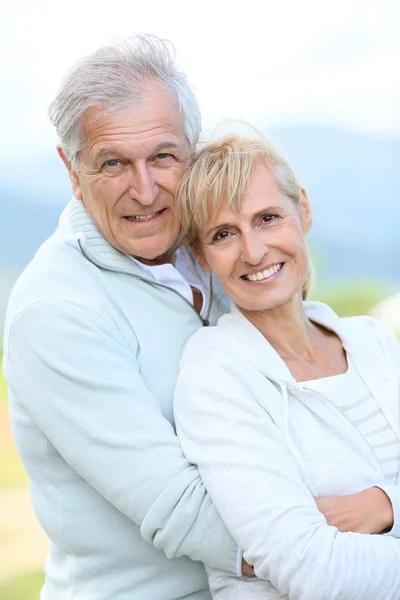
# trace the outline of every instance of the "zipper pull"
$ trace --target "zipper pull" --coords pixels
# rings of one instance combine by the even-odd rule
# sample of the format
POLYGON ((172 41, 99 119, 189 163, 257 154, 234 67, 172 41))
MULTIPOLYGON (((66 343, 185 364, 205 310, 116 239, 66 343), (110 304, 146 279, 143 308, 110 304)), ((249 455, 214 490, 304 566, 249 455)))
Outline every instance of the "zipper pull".
POLYGON ((204 327, 210 326, 209 325, 209 321, 210 320, 204 319, 202 321, 204 327))

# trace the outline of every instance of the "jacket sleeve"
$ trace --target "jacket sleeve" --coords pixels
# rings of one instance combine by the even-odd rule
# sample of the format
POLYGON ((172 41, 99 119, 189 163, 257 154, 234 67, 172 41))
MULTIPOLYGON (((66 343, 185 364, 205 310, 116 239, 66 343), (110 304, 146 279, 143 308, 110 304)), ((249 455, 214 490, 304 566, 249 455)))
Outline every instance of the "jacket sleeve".
MULTIPOLYGON (((400 344, 394 333, 375 319, 367 316, 366 319, 376 332, 377 338, 377 342, 381 344, 389 360, 397 365, 399 383, 400 381, 400 344)), ((400 538, 400 481, 399 484, 383 484, 385 485, 376 484, 376 486, 383 490, 387 495, 392 505, 394 520, 392 529, 384 535, 400 538)), ((399 405, 400 403, 400 384, 399 386, 399 405)))
POLYGON ((201 476, 219 513, 241 549, 247 562, 254 565, 257 576, 272 583, 284 597, 294 600, 393 600, 400 598, 400 542, 392 537, 343 533, 328 524, 317 508, 312 495, 305 485, 298 467, 279 429, 263 404, 269 389, 275 392, 273 386, 248 364, 244 364, 227 352, 214 353, 210 349, 205 356, 193 355, 183 359, 176 390, 175 405, 177 429, 183 448, 189 460, 198 465, 201 476))
POLYGON ((22 404, 33 420, 69 465, 106 499, 140 527, 142 536, 170 558, 185 555, 210 565, 235 572, 237 547, 221 521, 205 489, 196 467, 190 464, 184 456, 172 425, 163 415, 157 398, 149 392, 140 374, 135 354, 129 349, 117 327, 105 320, 99 311, 65 302, 60 303, 38 302, 15 318, 9 330, 5 368, 11 397, 22 404))
POLYGON ((385 534, 392 536, 396 538, 400 538, 400 485, 392 485, 386 484, 384 485, 376 484, 375 487, 378 487, 384 491, 388 497, 392 505, 393 515, 393 524, 392 529, 385 534))

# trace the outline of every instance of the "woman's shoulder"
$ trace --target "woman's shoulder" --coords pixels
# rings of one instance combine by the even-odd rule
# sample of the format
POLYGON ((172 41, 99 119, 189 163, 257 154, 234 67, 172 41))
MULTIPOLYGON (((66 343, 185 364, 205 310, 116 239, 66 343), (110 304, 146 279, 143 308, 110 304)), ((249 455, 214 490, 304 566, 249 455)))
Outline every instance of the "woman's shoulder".
POLYGON ((203 355, 208 357, 217 355, 220 359, 223 355, 235 357, 249 357, 253 354, 251 351, 254 347, 254 342, 258 339, 261 343, 265 344, 266 342, 262 335, 239 310, 238 308, 232 305, 230 311, 220 317, 216 325, 201 328, 196 331, 186 344, 183 353, 183 357, 199 356, 203 355))
POLYGON ((386 355, 388 352, 392 354, 399 352, 399 343, 394 333, 372 316, 364 315, 340 317, 327 305, 319 302, 308 302, 307 300, 304 304, 307 315, 312 320, 332 330, 339 335, 345 346, 350 347, 356 354, 361 355, 367 353, 371 356, 375 354, 386 355))

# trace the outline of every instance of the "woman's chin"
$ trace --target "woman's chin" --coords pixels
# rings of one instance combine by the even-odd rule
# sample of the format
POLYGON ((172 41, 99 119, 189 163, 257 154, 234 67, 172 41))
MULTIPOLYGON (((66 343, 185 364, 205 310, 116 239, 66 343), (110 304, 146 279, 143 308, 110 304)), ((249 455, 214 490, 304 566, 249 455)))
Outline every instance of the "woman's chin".
POLYGON ((294 297, 298 295, 296 290, 293 294, 288 292, 284 293, 278 290, 277 290, 263 297, 256 293, 246 294, 247 298, 243 295, 234 300, 235 304, 242 310, 247 311, 267 311, 276 309, 285 305, 294 297))

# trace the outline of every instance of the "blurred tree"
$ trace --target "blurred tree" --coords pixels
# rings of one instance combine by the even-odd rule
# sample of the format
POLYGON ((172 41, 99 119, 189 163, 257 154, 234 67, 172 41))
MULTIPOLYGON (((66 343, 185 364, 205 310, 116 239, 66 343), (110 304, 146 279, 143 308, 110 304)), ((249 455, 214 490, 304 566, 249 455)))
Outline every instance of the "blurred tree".
POLYGON ((385 298, 389 293, 388 286, 379 281, 347 281, 343 280, 327 285, 316 285, 311 295, 311 299, 320 301, 329 305, 338 315, 342 317, 368 314, 375 304, 385 298))

